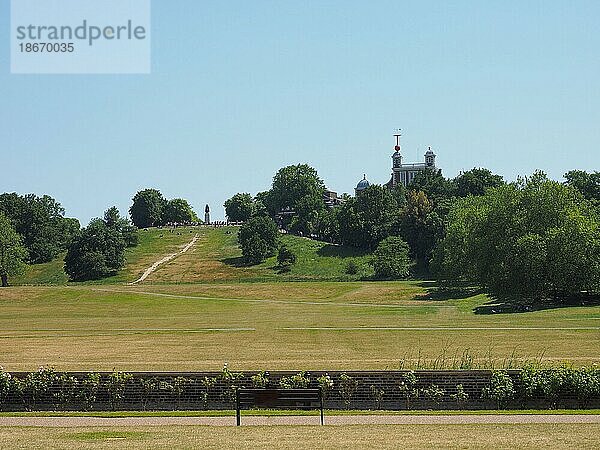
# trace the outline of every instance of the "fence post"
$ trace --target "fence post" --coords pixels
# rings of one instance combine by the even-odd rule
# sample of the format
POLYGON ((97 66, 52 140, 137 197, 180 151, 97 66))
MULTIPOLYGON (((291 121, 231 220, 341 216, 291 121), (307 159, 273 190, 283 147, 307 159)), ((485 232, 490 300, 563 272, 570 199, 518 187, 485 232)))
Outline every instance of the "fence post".
POLYGON ((237 388, 236 391, 236 425, 239 426, 241 425, 241 420, 240 401, 239 388, 237 388))
POLYGON ((324 414, 323 395, 322 390, 323 389, 319 388, 320 410, 320 417, 321 425, 324 425, 324 414))

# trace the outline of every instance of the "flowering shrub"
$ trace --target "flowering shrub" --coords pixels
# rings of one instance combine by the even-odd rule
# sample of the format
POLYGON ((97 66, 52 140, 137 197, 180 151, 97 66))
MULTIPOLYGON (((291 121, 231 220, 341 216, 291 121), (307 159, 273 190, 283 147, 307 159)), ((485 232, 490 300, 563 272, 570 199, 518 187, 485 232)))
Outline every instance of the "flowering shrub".
POLYGON ((419 391, 417 388, 417 379, 414 371, 410 371, 401 375, 401 380, 398 386, 398 389, 403 397, 405 398, 406 404, 406 409, 409 410, 411 409, 411 399, 416 399, 419 395, 419 391))
POLYGON ((507 401, 514 398, 515 392, 514 386, 512 380, 506 371, 499 370, 493 372, 488 386, 483 388, 482 393, 482 397, 496 401, 497 409, 501 409, 501 407, 507 401))
POLYGON ((384 390, 374 385, 370 385, 370 395, 374 402, 375 409, 379 410, 381 406, 381 403, 385 394, 384 390))
POLYGON ((216 377, 205 377, 200 381, 201 387, 202 385, 201 397, 204 408, 206 408, 208 404, 209 392, 212 387, 219 381, 216 377))
POLYGON ((180 408, 181 398, 187 386, 194 382, 191 379, 179 376, 173 379, 171 384, 166 387, 175 395, 176 401, 176 407, 177 411, 180 408))
POLYGON ((310 384, 310 380, 308 376, 307 372, 302 371, 295 375, 288 377, 282 377, 280 381, 280 386, 285 389, 296 389, 307 388, 310 384))
POLYGON ((334 385, 334 383, 331 377, 327 373, 317 378, 317 382, 319 385, 324 400, 326 400, 334 385))
POLYGON ((344 402, 346 409, 349 409, 351 399, 355 392, 358 386, 358 381, 345 373, 341 373, 339 380, 339 391, 342 398, 344 402))
POLYGON ((87 410, 91 409, 96 401, 101 379, 100 374, 92 372, 89 372, 85 377, 80 384, 80 398, 84 401, 85 409, 87 410))
POLYGON ((5 372, 1 366, 0 368, 0 404, 4 402, 8 396, 11 391, 12 385, 12 377, 10 373, 5 372))
POLYGON ((557 369, 540 369, 533 366, 528 366, 521 370, 520 375, 520 395, 524 400, 541 399, 549 402, 552 408, 558 407, 558 402, 561 396, 573 396, 579 400, 580 405, 585 406, 591 398, 600 396, 600 370, 595 366, 588 368, 584 367, 576 369, 570 366, 564 365, 557 369))
POLYGON ((422 391, 425 398, 435 403, 436 407, 441 402, 445 394, 445 390, 434 384, 432 384, 426 388, 422 391))
POLYGON ((450 399, 456 402, 460 410, 464 405, 467 401, 468 401, 469 397, 468 393, 466 393, 462 384, 458 384, 456 387, 456 393, 450 394, 450 399))
POLYGON ((252 376, 251 379, 254 388, 266 388, 269 384, 269 373, 264 371, 261 371, 252 376))
POLYGON ((241 384, 241 380, 245 375, 241 372, 233 372, 228 369, 228 365, 226 362, 223 367, 219 379, 224 383, 226 387, 222 394, 222 399, 226 402, 232 404, 235 400, 236 396, 236 392, 238 388, 243 387, 241 384))
POLYGON ((107 391, 110 404, 112 409, 115 410, 118 405, 123 399, 126 387, 129 381, 133 378, 132 374, 114 370, 107 378, 105 382, 105 386, 107 391))

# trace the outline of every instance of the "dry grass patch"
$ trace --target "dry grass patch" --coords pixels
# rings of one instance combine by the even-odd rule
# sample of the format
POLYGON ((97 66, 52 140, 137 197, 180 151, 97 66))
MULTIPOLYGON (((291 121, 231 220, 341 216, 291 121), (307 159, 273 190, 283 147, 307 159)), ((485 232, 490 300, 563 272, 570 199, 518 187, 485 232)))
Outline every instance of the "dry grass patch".
POLYGON ((467 449, 508 448, 528 449, 547 448, 570 448, 593 449, 600 447, 600 424, 516 424, 512 425, 408 425, 307 426, 216 427, 198 426, 60 428, 13 427, 0 429, 0 446, 4 448, 87 449, 100 447, 117 449, 140 448, 170 449, 175 448, 205 448, 210 449, 233 448, 307 449, 374 448, 463 448, 467 449))

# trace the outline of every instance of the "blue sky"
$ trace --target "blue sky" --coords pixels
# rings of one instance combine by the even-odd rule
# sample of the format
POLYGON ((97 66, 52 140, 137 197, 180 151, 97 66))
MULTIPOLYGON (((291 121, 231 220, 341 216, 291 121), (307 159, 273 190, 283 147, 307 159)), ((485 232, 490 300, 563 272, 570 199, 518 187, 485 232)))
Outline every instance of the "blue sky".
POLYGON ((68 214, 86 222, 114 204, 125 213, 137 189, 156 187, 168 197, 186 197, 199 213, 208 202, 215 217, 223 217, 222 202, 239 191, 255 193, 268 188, 275 170, 287 164, 308 163, 316 167, 328 186, 339 192, 350 192, 365 172, 372 182, 384 183, 389 179, 394 128, 403 128, 403 152, 407 160, 420 160, 428 145, 438 153, 438 163, 448 177, 473 167, 487 167, 509 179, 541 169, 558 180, 569 169, 600 170, 600 35, 597 31, 600 1, 258 1, 152 0, 152 73, 148 75, 10 75, 9 0, 0 0, 0 99, 0 192, 49 193, 64 205, 68 214))

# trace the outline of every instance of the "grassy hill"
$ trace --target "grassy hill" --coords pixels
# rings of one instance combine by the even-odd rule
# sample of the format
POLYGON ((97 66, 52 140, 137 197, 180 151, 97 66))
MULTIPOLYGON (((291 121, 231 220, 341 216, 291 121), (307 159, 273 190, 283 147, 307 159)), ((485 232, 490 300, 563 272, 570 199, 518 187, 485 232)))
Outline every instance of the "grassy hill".
MULTIPOLYGON (((126 251, 126 265, 117 275, 92 283, 97 284, 130 283, 139 278, 143 272, 155 262, 168 255, 176 253, 198 234, 199 238, 195 245, 187 252, 162 265, 146 279, 145 283, 182 283, 232 281, 258 281, 327 280, 350 281, 372 276, 372 269, 368 263, 369 256, 362 251, 346 247, 338 246, 290 235, 282 235, 281 239, 297 256, 297 262, 288 273, 278 273, 276 257, 272 257, 260 265, 248 266, 243 262, 237 242, 237 228, 233 227, 224 228, 181 228, 174 231, 167 229, 149 229, 139 231, 140 241, 139 245, 126 251), (360 269, 356 275, 347 275, 345 271, 348 261, 354 261, 360 269)), ((24 275, 10 280, 13 285, 55 285, 66 284, 68 280, 63 271, 63 256, 49 263, 30 266, 24 275)))
POLYGON ((512 367, 525 359, 557 364, 566 359, 580 365, 598 362, 600 306, 549 308, 513 314, 502 313, 502 307, 477 291, 439 292, 431 281, 389 282, 360 281, 369 275, 368 255, 352 249, 287 235, 280 239, 296 253, 298 260, 289 273, 279 274, 274 257, 257 266, 246 266, 241 259, 236 228, 185 228, 174 231, 159 229, 141 230, 139 247, 127 250, 127 266, 116 276, 95 283, 66 283, 61 259, 33 267, 18 281, 24 284, 57 284, 62 286, 22 286, 0 290, 0 333, 3 339, 2 366, 11 370, 33 369, 43 364, 63 369, 93 370, 191 370, 218 369, 226 360, 237 369, 287 369, 291 370, 374 369, 409 367, 512 367), (196 245, 157 269, 144 282, 130 286, 154 262, 179 251, 197 235, 196 245), (348 261, 355 261, 361 269, 357 275, 344 274, 348 261))

